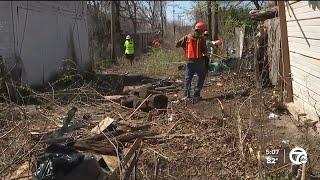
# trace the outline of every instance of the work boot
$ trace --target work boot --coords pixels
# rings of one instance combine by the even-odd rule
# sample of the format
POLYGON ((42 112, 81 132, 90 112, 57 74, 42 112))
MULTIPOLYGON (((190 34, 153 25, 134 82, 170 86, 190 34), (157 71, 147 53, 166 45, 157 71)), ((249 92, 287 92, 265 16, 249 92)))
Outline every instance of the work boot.
POLYGON ((191 97, 189 96, 185 96, 181 99, 181 103, 182 101, 186 107, 188 103, 191 102, 191 97))
POLYGON ((194 97, 193 96, 192 101, 193 104, 197 103, 202 100, 202 97, 194 97))

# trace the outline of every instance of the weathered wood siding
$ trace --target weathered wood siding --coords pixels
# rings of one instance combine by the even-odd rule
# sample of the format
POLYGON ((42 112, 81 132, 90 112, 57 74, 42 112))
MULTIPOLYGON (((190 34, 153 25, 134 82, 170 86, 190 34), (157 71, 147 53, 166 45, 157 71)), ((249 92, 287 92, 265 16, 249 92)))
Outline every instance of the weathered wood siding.
POLYGON ((268 36, 268 53, 269 72, 270 82, 271 80, 272 85, 278 85, 280 78, 280 64, 281 58, 280 39, 280 31, 279 18, 273 18, 265 21, 264 24, 267 28, 268 36))
POLYGON ((320 3, 317 1, 303 1, 295 2, 291 1, 286 4, 286 16, 288 33, 288 37, 292 78, 292 82, 294 97, 294 106, 302 113, 306 113, 310 119, 319 120, 318 115, 320 112, 320 44, 320 3))

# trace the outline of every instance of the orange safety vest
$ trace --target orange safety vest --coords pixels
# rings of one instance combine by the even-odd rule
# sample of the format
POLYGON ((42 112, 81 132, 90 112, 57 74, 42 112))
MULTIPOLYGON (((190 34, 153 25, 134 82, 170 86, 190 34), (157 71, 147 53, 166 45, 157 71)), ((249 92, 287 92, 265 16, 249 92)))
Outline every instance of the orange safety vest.
POLYGON ((203 39, 204 38, 195 39, 189 35, 187 36, 185 52, 185 57, 188 59, 192 59, 199 58, 203 56, 204 50, 202 47, 203 47, 203 43, 205 43, 203 39))

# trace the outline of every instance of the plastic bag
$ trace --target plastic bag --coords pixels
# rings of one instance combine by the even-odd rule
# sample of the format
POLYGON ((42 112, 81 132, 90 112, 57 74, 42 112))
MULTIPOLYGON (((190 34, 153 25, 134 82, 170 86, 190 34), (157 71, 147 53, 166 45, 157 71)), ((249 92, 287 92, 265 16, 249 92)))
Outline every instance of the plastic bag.
POLYGON ((74 147, 69 145, 55 144, 51 144, 46 150, 43 154, 39 155, 37 159, 37 169, 35 173, 34 174, 34 179, 48 180, 52 180, 59 176, 64 175, 71 171, 71 170, 82 162, 84 158, 84 155, 78 152, 74 147))

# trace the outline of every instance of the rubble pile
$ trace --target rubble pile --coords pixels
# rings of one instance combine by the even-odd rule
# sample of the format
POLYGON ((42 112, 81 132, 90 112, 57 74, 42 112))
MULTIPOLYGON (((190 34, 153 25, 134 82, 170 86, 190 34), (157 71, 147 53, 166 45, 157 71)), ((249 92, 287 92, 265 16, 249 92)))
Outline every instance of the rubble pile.
MULTIPOLYGON (((38 118, 47 110, 51 110, 56 112, 60 109, 67 114, 63 119, 61 114, 56 114, 63 123, 51 122, 40 125, 39 120, 26 123, 24 134, 28 141, 28 146, 33 147, 36 145, 41 146, 36 148, 31 154, 33 158, 20 157, 12 164, 3 163, 1 167, 1 172, 4 173, 11 169, 11 173, 6 176, 9 179, 21 177, 32 177, 36 179, 76 179, 74 178, 86 179, 86 177, 97 177, 97 179, 117 179, 131 176, 135 176, 134 170, 141 152, 142 144, 143 139, 155 139, 163 137, 150 121, 152 115, 161 114, 165 113, 168 102, 168 99, 164 92, 173 87, 166 87, 169 82, 161 81, 150 84, 146 84, 138 88, 131 89, 127 85, 118 95, 108 96, 104 96, 95 91, 96 94, 86 92, 95 92, 92 88, 83 87, 76 90, 95 98, 90 98, 85 101, 78 101, 78 96, 68 97, 69 104, 66 106, 62 104, 58 104, 59 100, 54 101, 48 104, 38 106, 34 106, 32 114, 38 118), (101 114, 101 112, 88 111, 84 112, 83 107, 87 102, 100 110, 106 111, 104 105, 108 110, 107 115, 105 111, 103 116, 99 116, 100 120, 97 119, 96 114, 101 114), (129 102, 125 107, 123 102, 133 97, 137 99, 133 102, 129 102), (91 169, 84 174, 83 169, 91 169), (71 109, 66 113, 67 106, 71 109), (115 117, 115 112, 119 112, 115 117), (151 112, 147 114, 144 112, 151 112)), ((16 129, 11 129, 1 137, 14 133, 16 129)), ((49 93, 38 94, 38 96, 47 96, 49 93)), ((51 120, 47 115, 41 116, 51 120)), ((31 118, 28 114, 25 118, 31 118)), ((10 145, 6 148, 10 151, 10 145)))

